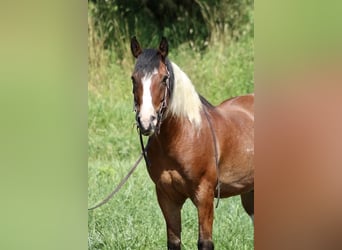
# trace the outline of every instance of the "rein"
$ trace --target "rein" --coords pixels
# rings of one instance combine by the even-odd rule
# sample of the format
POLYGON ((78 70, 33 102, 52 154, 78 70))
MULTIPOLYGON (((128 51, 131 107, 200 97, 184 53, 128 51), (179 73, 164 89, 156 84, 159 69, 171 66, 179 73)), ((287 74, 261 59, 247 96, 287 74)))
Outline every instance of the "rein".
POLYGON ((126 182, 128 179, 132 174, 142 159, 142 157, 144 153, 141 153, 140 157, 138 159, 128 173, 120 182, 114 190, 104 199, 96 205, 90 208, 87 209, 89 210, 93 210, 99 207, 100 207, 108 202, 121 188, 126 182))
MULTIPOLYGON (((139 128, 139 133, 140 143, 142 151, 142 154, 144 158, 147 168, 148 167, 150 166, 150 163, 148 159, 146 151, 147 151, 144 145, 142 134, 140 129, 139 128)), ((148 144, 147 142, 147 146, 148 148, 148 144)))
POLYGON ((204 112, 210 128, 212 136, 214 146, 214 150, 215 162, 217 173, 217 184, 216 188, 218 192, 216 205, 215 207, 217 208, 219 204, 220 196, 220 184, 221 184, 219 180, 219 172, 218 157, 217 142, 215 133, 213 128, 212 123, 209 117, 209 115, 205 106, 203 104, 204 110, 204 112))
POLYGON ((144 145, 141 131, 139 130, 140 141, 142 150, 142 152, 138 159, 129 171, 127 175, 123 178, 114 190, 104 199, 96 205, 90 208, 87 209, 89 210, 93 210, 105 204, 119 191, 129 178, 137 167, 144 156, 144 158, 145 162, 148 168, 149 166, 149 162, 146 154, 146 150, 148 147, 148 143, 146 148, 144 145))
MULTIPOLYGON (((123 178, 115 189, 104 199, 96 205, 90 208, 87 209, 89 210, 93 210, 107 203, 121 188, 132 174, 137 167, 143 157, 148 168, 150 166, 148 158, 146 153, 148 145, 148 143, 147 142, 147 147, 144 146, 143 137, 142 138, 142 133, 139 127, 139 123, 137 123, 137 128, 139 131, 139 136, 142 152, 138 159, 129 171, 127 175, 123 178)), ((163 114, 167 106, 166 102, 166 98, 169 87, 168 80, 167 78, 167 88, 165 92, 165 95, 161 108, 158 113, 158 120, 156 128, 157 133, 159 133, 160 128, 163 114)), ((136 112, 135 102, 134 104, 134 111, 136 112)), ((169 71, 168 73, 168 79, 169 77, 169 71)))

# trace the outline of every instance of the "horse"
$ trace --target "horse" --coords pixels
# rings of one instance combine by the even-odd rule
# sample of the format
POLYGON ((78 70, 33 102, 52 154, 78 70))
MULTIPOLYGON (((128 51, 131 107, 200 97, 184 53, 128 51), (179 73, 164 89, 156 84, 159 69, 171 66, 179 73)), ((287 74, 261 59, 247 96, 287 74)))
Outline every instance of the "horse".
POLYGON ((136 37, 132 37, 130 46, 132 54, 137 60, 131 77, 133 87, 134 107, 137 126, 140 131, 140 136, 147 136, 148 140, 145 152, 148 173, 155 185, 158 202, 166 223, 167 239, 167 250, 181 250, 181 210, 185 201, 189 198, 196 207, 198 214, 198 249, 205 250, 214 249, 212 234, 214 207, 214 197, 223 198, 240 195, 243 208, 251 217, 254 224, 254 94, 234 97, 224 101, 218 106, 211 105, 204 97, 197 93, 194 86, 188 76, 173 62, 168 59, 168 40, 163 36, 157 49, 142 49, 136 37))

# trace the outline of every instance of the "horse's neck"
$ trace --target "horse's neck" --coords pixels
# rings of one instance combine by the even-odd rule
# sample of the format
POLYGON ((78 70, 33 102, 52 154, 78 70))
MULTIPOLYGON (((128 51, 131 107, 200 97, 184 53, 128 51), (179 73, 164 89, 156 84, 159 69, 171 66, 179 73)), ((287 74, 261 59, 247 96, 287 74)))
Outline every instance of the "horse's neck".
POLYGON ((157 136, 159 141, 161 141, 166 148, 169 143, 173 144, 176 138, 176 140, 183 139, 189 137, 192 132, 199 131, 187 118, 183 117, 178 117, 172 116, 170 115, 165 118, 161 125, 160 131, 158 135, 157 136))

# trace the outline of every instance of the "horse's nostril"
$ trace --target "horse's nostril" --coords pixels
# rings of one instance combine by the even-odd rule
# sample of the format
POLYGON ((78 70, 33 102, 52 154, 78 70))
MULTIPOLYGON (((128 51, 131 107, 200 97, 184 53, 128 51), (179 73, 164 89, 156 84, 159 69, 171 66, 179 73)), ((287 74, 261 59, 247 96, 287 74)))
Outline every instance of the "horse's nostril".
POLYGON ((150 120, 152 121, 150 122, 153 122, 157 119, 156 116, 151 116, 150 120))

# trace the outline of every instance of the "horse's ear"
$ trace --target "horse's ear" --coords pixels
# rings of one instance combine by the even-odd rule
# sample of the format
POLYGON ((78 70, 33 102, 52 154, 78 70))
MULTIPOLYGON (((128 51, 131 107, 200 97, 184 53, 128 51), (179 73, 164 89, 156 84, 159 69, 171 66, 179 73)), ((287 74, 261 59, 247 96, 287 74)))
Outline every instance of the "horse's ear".
POLYGON ((161 55, 164 60, 167 57, 168 53, 168 42, 166 38, 164 37, 162 37, 159 47, 159 52, 161 55))
POLYGON ((135 36, 131 38, 131 49, 132 55, 136 58, 142 53, 142 49, 141 49, 140 45, 135 36))

